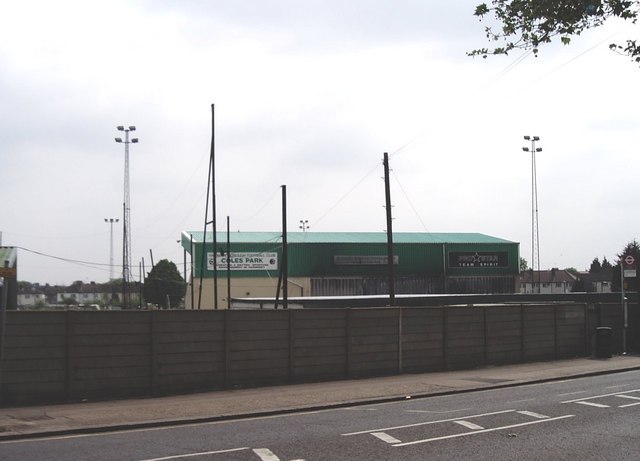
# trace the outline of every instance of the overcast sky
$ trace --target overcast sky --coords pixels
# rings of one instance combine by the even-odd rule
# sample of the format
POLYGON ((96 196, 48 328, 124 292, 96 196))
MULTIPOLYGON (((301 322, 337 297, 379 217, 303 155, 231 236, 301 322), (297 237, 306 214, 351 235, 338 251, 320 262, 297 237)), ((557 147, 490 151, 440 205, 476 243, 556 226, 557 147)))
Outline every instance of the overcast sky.
POLYGON ((135 125, 140 142, 130 147, 132 261, 136 280, 142 257, 149 271, 150 257, 173 260, 182 271, 183 250, 177 242, 182 232, 203 230, 211 130, 211 104, 215 104, 218 229, 225 230, 228 215, 232 231, 279 231, 281 222, 280 185, 287 185, 288 228, 297 231, 300 219, 309 220, 310 231, 384 231, 385 222, 382 156, 390 152, 394 232, 478 232, 520 243, 521 256, 531 262, 531 157, 523 151, 523 135, 540 135, 537 163, 541 267, 587 269, 595 256, 615 261, 617 252, 640 234, 637 179, 640 94, 637 90, 640 67, 607 49, 609 44, 638 36, 633 26, 613 22, 573 40, 572 45, 544 47, 539 57, 518 52, 506 57, 471 59, 464 52, 486 45, 483 27, 472 15, 477 0, 439 2, 428 0, 200 0, 149 1, 113 0, 108 2, 26 0, 4 3, 0 26, 0 228, 3 246, 19 246, 18 278, 35 283, 68 284, 76 280, 103 282, 109 280, 109 218, 121 219, 114 229, 115 264, 121 263, 124 147, 114 141, 117 125, 135 125))

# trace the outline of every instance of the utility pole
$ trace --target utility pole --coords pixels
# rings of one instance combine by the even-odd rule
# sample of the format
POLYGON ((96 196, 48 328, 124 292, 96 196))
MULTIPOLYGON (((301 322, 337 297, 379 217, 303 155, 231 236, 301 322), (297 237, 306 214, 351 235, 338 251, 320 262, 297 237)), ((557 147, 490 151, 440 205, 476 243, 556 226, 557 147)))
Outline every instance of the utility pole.
POLYGON ((125 147, 124 186, 123 215, 123 269, 122 273, 123 277, 123 296, 122 305, 125 309, 130 307, 131 295, 129 287, 131 276, 131 234, 130 211, 129 163, 129 143, 138 143, 138 138, 129 139, 129 133, 136 130, 136 127, 132 125, 127 127, 118 125, 116 130, 125 132, 124 142, 120 137, 115 138, 116 143, 124 143, 125 147))
POLYGON ((524 136, 524 140, 531 142, 531 148, 522 146, 522 150, 526 152, 531 152, 531 189, 532 193, 531 206, 531 230, 532 266, 532 284, 537 267, 538 285, 538 293, 541 293, 540 253, 539 240, 538 209, 537 182, 537 176, 536 153, 542 151, 542 148, 536 146, 536 142, 541 139, 537 136, 524 136))
POLYGON ((385 152, 383 161, 384 171, 385 193, 386 222, 387 224, 387 258, 389 282, 389 301, 391 307, 395 306, 395 275, 393 247, 392 215, 390 189, 388 153, 385 152))
POLYGON ((282 279, 283 283, 282 287, 283 291, 283 309, 288 309, 288 254, 287 231, 287 218, 286 185, 282 185, 282 233, 283 231, 282 240, 282 279))

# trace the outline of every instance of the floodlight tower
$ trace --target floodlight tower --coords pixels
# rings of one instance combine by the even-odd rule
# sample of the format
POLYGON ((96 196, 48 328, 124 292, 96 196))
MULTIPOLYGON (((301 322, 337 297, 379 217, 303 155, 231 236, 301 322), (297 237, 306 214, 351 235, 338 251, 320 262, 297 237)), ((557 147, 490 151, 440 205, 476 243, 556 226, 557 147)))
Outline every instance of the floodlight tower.
POLYGON ((532 231, 532 242, 531 246, 532 250, 532 283, 533 281, 533 274, 535 274, 537 269, 538 281, 538 293, 541 293, 540 278, 540 256, 539 237, 538 214, 537 180, 536 152, 542 152, 542 148, 536 146, 536 142, 541 139, 537 136, 524 136, 524 141, 531 141, 531 148, 527 147, 522 147, 522 150, 526 152, 531 152, 531 164, 532 174, 531 172, 532 192, 531 211, 532 217, 531 221, 532 231))
POLYGON ((109 263, 110 271, 110 275, 109 279, 111 283, 114 278, 114 270, 113 247, 113 224, 119 222, 119 218, 104 218, 105 222, 110 224, 110 259, 109 263))
POLYGON ((129 286, 131 275, 131 237, 130 214, 130 200, 129 177, 129 143, 138 143, 138 138, 129 138, 129 133, 136 130, 136 126, 117 126, 117 130, 125 133, 124 141, 119 137, 114 138, 116 142, 125 144, 124 188, 123 215, 123 266, 122 270, 123 286, 123 298, 122 303, 125 308, 130 307, 130 295, 129 286))

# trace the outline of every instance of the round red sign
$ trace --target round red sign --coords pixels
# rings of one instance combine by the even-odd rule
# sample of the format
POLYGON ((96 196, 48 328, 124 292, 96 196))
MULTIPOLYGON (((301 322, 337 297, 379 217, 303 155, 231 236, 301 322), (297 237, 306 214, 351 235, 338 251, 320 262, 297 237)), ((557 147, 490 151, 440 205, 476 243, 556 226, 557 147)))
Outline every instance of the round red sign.
POLYGON ((625 264, 630 266, 634 264, 635 262, 635 258, 631 255, 627 255, 624 259, 625 264))

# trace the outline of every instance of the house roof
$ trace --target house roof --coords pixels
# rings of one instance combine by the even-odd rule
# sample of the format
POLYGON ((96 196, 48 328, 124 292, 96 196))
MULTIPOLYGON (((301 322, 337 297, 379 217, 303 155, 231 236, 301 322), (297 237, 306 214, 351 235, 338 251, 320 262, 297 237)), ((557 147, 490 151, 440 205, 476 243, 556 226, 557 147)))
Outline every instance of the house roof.
POLYGON ((583 280, 593 283, 606 281, 607 282, 611 282, 613 278, 613 273, 614 269, 612 268, 603 269, 598 272, 590 273, 588 272, 580 275, 583 280))
MULTIPOLYGON (((413 243, 432 244, 436 243, 477 244, 514 243, 510 241, 479 233, 414 233, 394 232, 393 237, 394 243, 413 243)), ((387 243, 387 234, 384 232, 287 232, 287 243, 387 243)), ((230 243, 273 243, 282 241, 282 232, 230 232, 229 237, 230 243)), ((202 243, 204 234, 202 231, 183 231, 182 236, 183 245, 187 245, 192 236, 194 243, 202 243)), ((227 232, 217 232, 217 242, 227 242, 227 232)), ((213 237, 211 232, 206 232, 206 242, 211 242, 213 237)))
POLYGON ((549 270, 539 271, 533 271, 529 270, 522 273, 522 283, 572 283, 576 281, 576 277, 566 270, 554 269, 549 270))

